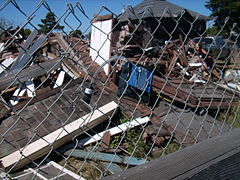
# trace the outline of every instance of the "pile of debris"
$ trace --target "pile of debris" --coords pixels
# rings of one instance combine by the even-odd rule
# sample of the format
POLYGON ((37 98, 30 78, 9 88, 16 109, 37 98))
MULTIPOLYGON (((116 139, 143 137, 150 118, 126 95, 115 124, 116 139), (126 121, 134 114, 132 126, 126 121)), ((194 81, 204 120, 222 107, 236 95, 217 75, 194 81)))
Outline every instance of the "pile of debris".
POLYGON ((217 68, 213 58, 200 46, 192 42, 184 45, 181 35, 176 41, 166 42, 166 46, 149 48, 143 50, 136 45, 126 45, 117 55, 125 55, 112 57, 111 62, 106 61, 110 66, 108 75, 102 70, 103 66, 94 61, 89 55, 89 42, 75 37, 66 37, 61 34, 53 34, 49 37, 34 30, 26 39, 20 30, 16 29, 6 33, 0 44, 0 74, 1 108, 0 117, 2 121, 0 132, 2 136, 0 147, 3 168, 16 170, 32 162, 55 149, 66 157, 72 156, 77 157, 81 161, 90 160, 101 165, 100 169, 105 168, 108 172, 115 173, 132 166, 143 164, 148 161, 216 135, 223 131, 227 131, 230 127, 215 120, 206 113, 206 109, 225 109, 239 101, 235 98, 240 93, 223 86, 225 82, 235 81, 239 71, 226 73, 223 79, 222 73, 223 69, 217 68), (202 128, 211 131, 211 135, 206 131, 201 131, 202 128), (62 145, 71 142, 69 147, 62 145), (176 125, 181 121, 181 126, 176 125), (192 132, 186 134, 187 130, 192 132))

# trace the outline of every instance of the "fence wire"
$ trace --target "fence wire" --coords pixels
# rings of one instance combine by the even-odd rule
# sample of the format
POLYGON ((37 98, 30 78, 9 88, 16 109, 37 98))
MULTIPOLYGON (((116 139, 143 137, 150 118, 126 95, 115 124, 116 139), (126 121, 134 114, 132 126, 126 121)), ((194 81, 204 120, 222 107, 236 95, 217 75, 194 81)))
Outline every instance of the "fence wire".
POLYGON ((165 7, 158 4, 164 1, 155 2, 155 7, 145 6, 145 1, 136 7, 127 6, 122 14, 114 13, 110 7, 101 7, 97 13, 89 15, 82 5, 78 2, 74 4, 68 3, 62 11, 54 12, 47 1, 39 1, 32 13, 27 13, 21 1, 9 0, 1 4, 0 13, 8 17, 7 13, 11 8, 18 12, 22 23, 17 27, 8 27, 13 24, 2 16, 0 24, 1 29, 0 54, 0 102, 1 110, 0 139, 1 177, 7 179, 98 179, 140 165, 208 139, 228 132, 240 126, 239 103, 240 78, 239 35, 239 30, 235 23, 231 28, 226 17, 225 23, 215 36, 207 36, 207 29, 206 22, 213 22, 210 18, 181 8, 176 11, 170 3, 165 7), (37 23, 33 23, 44 11, 53 20, 48 27, 41 28, 38 24, 44 24, 43 20, 37 23), (232 33, 227 36, 220 36, 227 25, 232 33))

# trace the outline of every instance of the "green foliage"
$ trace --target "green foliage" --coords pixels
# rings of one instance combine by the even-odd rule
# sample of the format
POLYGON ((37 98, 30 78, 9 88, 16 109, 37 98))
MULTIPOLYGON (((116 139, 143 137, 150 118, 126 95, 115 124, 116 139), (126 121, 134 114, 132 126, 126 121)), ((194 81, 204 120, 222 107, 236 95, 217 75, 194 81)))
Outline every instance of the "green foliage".
POLYGON ((31 34, 31 30, 29 29, 24 29, 24 36, 27 37, 31 34))
POLYGON ((207 33, 206 31, 207 36, 216 36, 218 34, 219 30, 217 26, 213 26, 213 27, 207 29, 207 33))
POLYGON ((67 162, 65 162, 65 159, 62 160, 58 162, 61 165, 65 167, 71 171, 75 172, 75 173, 80 175, 89 180, 93 180, 98 179, 101 177, 101 172, 99 171, 100 167, 98 167, 98 169, 89 162, 85 162, 79 159, 80 158, 73 157, 71 157, 67 159, 67 162))
POLYGON ((81 31, 77 29, 78 30, 74 30, 69 33, 69 35, 74 37, 81 38, 82 38, 83 40, 84 36, 81 31))
MULTIPOLYGON (((129 152, 131 155, 133 152, 133 156, 141 158, 141 157, 145 157, 145 155, 150 149, 150 147, 144 142, 142 138, 138 139, 141 135, 141 130, 137 128, 133 128, 126 131, 124 135, 122 142, 121 140, 123 135, 118 135, 114 136, 112 142, 111 140, 110 148, 115 148, 119 146, 117 145, 123 146, 123 148, 129 152)), ((120 121, 121 124, 129 121, 129 118, 124 118, 120 119, 120 121)))
POLYGON ((179 144, 178 144, 174 142, 170 143, 164 150, 164 155, 165 155, 178 151, 180 147, 179 144))
POLYGON ((240 25, 240 10, 239 12, 240 6, 240 1, 238 0, 208 0, 205 5, 208 9, 212 11, 211 16, 211 17, 216 18, 215 21, 215 27, 219 28, 217 29, 219 30, 223 30, 222 34, 229 35, 231 31, 236 31, 239 29, 240 25), (237 25, 235 29, 230 29, 232 28, 234 23, 237 23, 237 25), (228 21, 224 27, 225 21, 226 19, 228 21), (228 20, 225 18, 229 18, 228 20))
POLYGON ((240 127, 240 108, 237 106, 233 106, 231 109, 227 110, 225 110, 219 113, 217 117, 218 120, 222 122, 224 122, 230 125, 235 128, 240 127))
POLYGON ((55 18, 55 16, 53 12, 49 12, 48 14, 47 12, 45 19, 43 19, 41 20, 42 24, 38 24, 39 28, 40 27, 39 31, 46 34, 52 30, 54 28, 56 30, 60 30, 64 28, 64 26, 59 26, 61 25, 57 24, 57 22, 55 18))

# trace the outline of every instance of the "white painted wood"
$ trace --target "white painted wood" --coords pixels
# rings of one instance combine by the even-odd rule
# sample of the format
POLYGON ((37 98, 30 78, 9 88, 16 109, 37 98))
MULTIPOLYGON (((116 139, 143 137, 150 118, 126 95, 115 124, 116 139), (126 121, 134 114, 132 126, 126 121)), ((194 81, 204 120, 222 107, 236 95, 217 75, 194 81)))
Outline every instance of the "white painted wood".
POLYGON ((12 106, 14 106, 19 103, 20 99, 15 97, 14 97, 9 100, 11 101, 9 101, 12 106))
POLYGON ((57 79, 55 84, 53 88, 55 88, 59 87, 63 84, 65 75, 65 71, 60 71, 60 72, 57 79))
POLYGON ((4 48, 4 43, 0 43, 0 52, 2 52, 4 48))
POLYGON ((112 136, 120 133, 125 131, 129 129, 140 125, 146 123, 150 121, 149 117, 146 117, 142 118, 137 118, 133 120, 122 124, 112 128, 104 131, 100 133, 96 134, 93 136, 80 141, 81 145, 85 146, 98 141, 102 139, 103 135, 108 131, 112 136))
POLYGON ((53 161, 51 161, 48 163, 54 166, 54 167, 69 175, 78 180, 86 180, 86 179, 69 170, 65 168, 57 163, 53 161))
POLYGON ((23 97, 26 91, 26 87, 23 87, 19 93, 18 96, 22 97, 22 95, 23 97))
POLYGON ((58 147, 69 141, 74 137, 79 135, 83 133, 85 129, 91 128, 99 124, 108 119, 116 109, 119 106, 113 101, 109 103, 78 119, 53 132, 22 148, 8 155, 1 159, 3 166, 7 169, 18 169, 38 158, 48 153, 53 149, 58 147))
MULTIPOLYGON (((90 51, 90 55, 94 61, 100 65, 102 65, 106 60, 110 59, 110 54, 111 40, 112 22, 113 21, 111 18, 110 20, 102 21, 97 22, 93 23, 92 27, 91 36, 90 51)), ((110 65, 105 65, 104 68, 105 73, 108 74, 109 66, 110 65)))
POLYGON ((0 75, 3 71, 4 73, 4 69, 5 71, 15 60, 15 59, 10 57, 10 58, 5 59, 0 65, 0 75))
POLYGON ((19 103, 20 99, 17 97, 20 97, 24 95, 27 89, 25 88, 27 87, 23 87, 26 85, 22 84, 24 85, 19 85, 17 89, 14 91, 13 96, 10 100, 11 101, 9 101, 12 106, 13 106, 19 103))
POLYGON ((35 86, 33 82, 33 79, 27 81, 26 81, 25 85, 26 83, 26 88, 28 97, 35 97, 36 95, 35 90, 35 86))
POLYGON ((31 168, 29 168, 30 171, 34 173, 34 175, 35 175, 41 179, 44 180, 48 180, 48 179, 44 177, 44 176, 40 174, 35 170, 31 168))
POLYGON ((17 89, 14 91, 13 96, 18 96, 18 95, 20 92, 22 85, 18 85, 17 89))

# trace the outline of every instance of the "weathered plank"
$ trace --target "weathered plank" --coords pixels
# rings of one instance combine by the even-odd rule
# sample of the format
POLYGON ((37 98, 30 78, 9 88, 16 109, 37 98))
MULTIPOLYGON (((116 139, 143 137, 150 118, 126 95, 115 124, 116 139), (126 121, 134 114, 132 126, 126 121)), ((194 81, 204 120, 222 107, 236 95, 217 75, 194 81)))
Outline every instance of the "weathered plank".
POLYGON ((89 152, 77 149, 72 149, 74 150, 70 150, 64 153, 65 155, 72 156, 89 159, 93 159, 110 162, 118 163, 122 164, 135 165, 139 165, 144 164, 148 161, 146 159, 138 158, 127 156, 120 156, 116 154, 112 154, 99 152, 89 152))
POLYGON ((7 169, 12 169, 16 170, 31 162, 47 153, 51 152, 52 149, 56 148, 69 141, 74 137, 83 133, 87 129, 91 128, 101 123, 107 119, 112 116, 118 106, 115 102, 111 102, 80 118, 51 133, 32 143, 26 146, 21 149, 16 151, 1 159, 3 166, 7 169))
POLYGON ((60 72, 57 79, 55 84, 53 88, 55 88, 59 87, 63 84, 65 75, 65 71, 60 71, 60 72))
POLYGON ((163 94, 166 93, 172 97, 176 97, 182 100, 182 102, 185 102, 192 105, 197 105, 198 101, 198 99, 191 94, 179 88, 177 88, 174 86, 169 82, 163 79, 156 76, 154 76, 153 79, 153 86, 158 89, 158 92, 163 94))
POLYGON ((80 141, 80 144, 83 146, 85 146, 98 141, 101 140, 104 134, 104 133, 109 132, 112 136, 120 133, 125 131, 129 129, 140 125, 146 123, 150 121, 150 119, 149 117, 145 117, 143 118, 137 118, 133 120, 122 124, 112 128, 99 133, 94 135, 94 136, 86 138, 80 141))
POLYGON ((29 49, 30 50, 27 50, 23 56, 16 60, 14 64, 12 66, 10 70, 13 73, 15 73, 25 66, 31 58, 34 53, 40 48, 42 44, 46 39, 47 36, 43 34, 40 35, 40 36, 29 49))
POLYGON ((0 74, 6 70, 6 69, 16 60, 11 57, 6 59, 0 64, 0 74))
POLYGON ((31 66, 23 70, 19 73, 9 74, 9 75, 5 77, 0 79, 0 91, 4 90, 9 87, 20 84, 28 80, 45 74, 50 72, 51 71, 60 67, 61 67, 61 59, 56 59, 50 61, 44 62, 40 64, 31 66))
POLYGON ((114 163, 103 162, 101 163, 104 167, 105 168, 113 174, 115 173, 119 173, 123 171, 123 169, 118 166, 118 165, 114 163))

